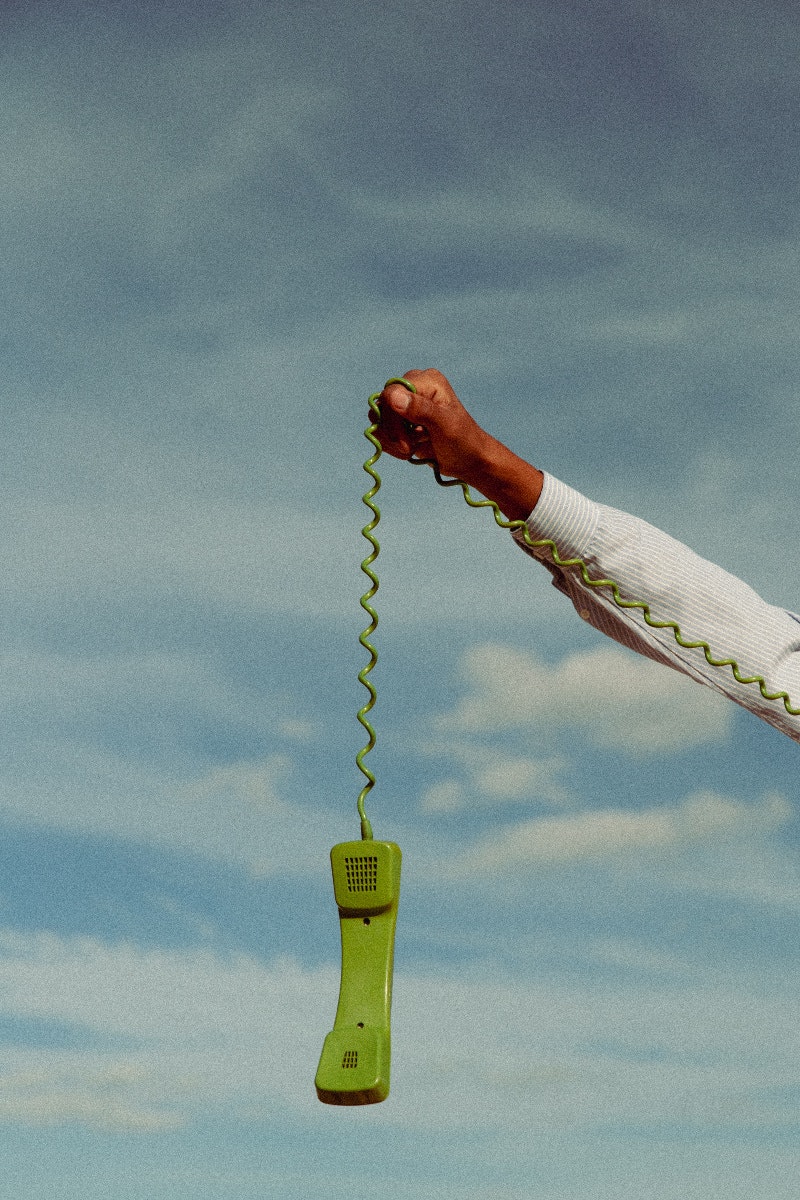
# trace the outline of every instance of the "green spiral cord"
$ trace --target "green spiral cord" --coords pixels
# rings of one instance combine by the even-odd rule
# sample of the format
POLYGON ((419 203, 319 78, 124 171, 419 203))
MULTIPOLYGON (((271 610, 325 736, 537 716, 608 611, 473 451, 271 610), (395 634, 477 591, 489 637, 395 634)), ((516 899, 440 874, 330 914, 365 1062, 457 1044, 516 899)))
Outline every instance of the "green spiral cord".
MULTIPOLYGON (((370 586, 360 599, 360 604, 370 618, 370 625, 359 635, 359 641, 369 654, 369 661, 358 674, 358 680, 367 689, 368 698, 357 714, 357 718, 367 733, 369 742, 356 754, 356 764, 367 780, 356 801, 361 824, 361 838, 367 840, 373 838, 372 828, 365 812, 365 800, 375 784, 375 777, 364 761, 365 757, 376 745, 376 733, 368 718, 377 698, 375 687, 368 677, 378 660, 377 652, 370 640, 378 625, 378 615, 371 602, 379 589, 379 582, 373 566, 380 552, 380 545, 374 532, 380 520, 380 509, 374 500, 381 486, 381 480, 375 466, 382 452, 380 443, 375 435, 380 421, 380 411, 378 407, 379 391, 369 397, 369 407, 374 419, 365 431, 365 436, 374 448, 374 453, 365 461, 363 468, 373 481, 372 485, 362 497, 362 501, 371 511, 372 517, 362 530, 362 535, 370 544, 371 550, 361 564, 361 569, 370 581, 370 586)), ((391 379, 387 383, 399 382, 414 391, 407 380, 391 379)))

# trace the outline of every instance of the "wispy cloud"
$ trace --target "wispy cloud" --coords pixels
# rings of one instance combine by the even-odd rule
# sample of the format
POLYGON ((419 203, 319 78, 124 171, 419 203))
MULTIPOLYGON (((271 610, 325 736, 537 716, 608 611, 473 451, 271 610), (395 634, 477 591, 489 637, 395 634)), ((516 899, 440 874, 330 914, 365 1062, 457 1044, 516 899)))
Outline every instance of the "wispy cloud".
MULTIPOLYGON (((789 1092, 797 1067, 790 982, 765 991, 761 980, 754 1005, 754 978, 734 979, 699 969, 678 984, 664 963, 648 987, 548 978, 526 983, 488 969, 491 977, 399 972, 395 980, 392 1098, 385 1106, 359 1114, 369 1126, 472 1131, 535 1127, 551 1133, 689 1120, 697 1131, 730 1130, 790 1120, 789 1092)), ((326 1119, 313 1093, 313 1078, 321 1043, 332 1019, 337 982, 335 969, 306 970, 289 959, 266 964, 247 957, 224 959, 208 953, 166 953, 42 935, 26 936, 5 931, 0 939, 0 976, 6 1022, 71 1029, 75 1049, 43 1051, 35 1045, 3 1049, 4 1084, 0 1120, 32 1125, 78 1123, 105 1131, 158 1133, 195 1122, 201 1115, 267 1125, 276 1118, 326 1119)))
POLYGON ((524 753, 511 753, 466 741, 462 737, 439 741, 432 741, 421 747, 422 753, 433 759, 458 764, 466 777, 440 779, 426 788, 421 797, 421 807, 424 812, 433 813, 456 812, 470 805, 487 806, 512 803, 541 804, 560 807, 570 802, 570 794, 562 781, 567 764, 563 757, 556 755, 537 757, 524 753))
POLYGON ((464 851, 452 868, 456 874, 491 874, 537 865, 554 865, 592 861, 600 863, 618 859, 661 854, 695 844, 727 840, 745 835, 757 836, 773 832, 786 825, 794 812, 784 797, 772 794, 754 805, 710 792, 701 792, 690 796, 677 805, 633 811, 616 808, 588 810, 579 813, 537 818, 490 832, 464 851))
POLYGON ((444 731, 477 733, 526 728, 549 731, 565 726, 580 728, 595 745, 620 749, 636 755, 657 754, 726 739, 731 726, 730 706, 674 672, 613 647, 573 654, 554 665, 543 664, 532 653, 499 643, 483 643, 465 652, 460 667, 467 690, 451 712, 438 717, 437 727, 444 731))
POLYGON ((15 826, 52 830, 160 848, 236 866, 257 877, 314 872, 326 858, 329 845, 341 839, 343 814, 310 804, 299 805, 290 799, 297 769, 297 758, 285 751, 203 767, 186 755, 172 764, 135 761, 128 756, 65 739, 61 742, 41 743, 31 761, 20 761, 0 779, 0 815, 15 826))
POLYGON ((0 1120, 37 1124, 80 1123, 99 1129, 128 1132, 158 1132, 181 1127, 200 1110, 225 1109, 231 1114, 260 1110, 264 1118, 278 1103, 288 1111, 312 1107, 314 1048, 325 1031, 322 999, 335 991, 335 974, 327 969, 307 974, 288 960, 267 966, 245 957, 226 961, 212 954, 151 952, 89 940, 73 941, 42 934, 28 937, 6 931, 0 938, 0 975, 5 1019, 35 1022, 45 1041, 50 1023, 71 1029, 76 1048, 58 1049, 19 1045, 2 1049, 4 1081, 0 1120))

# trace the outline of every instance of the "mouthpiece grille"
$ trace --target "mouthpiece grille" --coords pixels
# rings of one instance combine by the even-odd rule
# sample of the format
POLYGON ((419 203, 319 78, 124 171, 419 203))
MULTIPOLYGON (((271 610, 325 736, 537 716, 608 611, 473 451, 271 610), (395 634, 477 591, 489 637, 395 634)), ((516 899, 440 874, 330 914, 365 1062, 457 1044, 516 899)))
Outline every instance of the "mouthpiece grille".
POLYGON ((358 1065, 358 1050, 347 1050, 344 1054, 342 1062, 342 1069, 355 1069, 358 1065))

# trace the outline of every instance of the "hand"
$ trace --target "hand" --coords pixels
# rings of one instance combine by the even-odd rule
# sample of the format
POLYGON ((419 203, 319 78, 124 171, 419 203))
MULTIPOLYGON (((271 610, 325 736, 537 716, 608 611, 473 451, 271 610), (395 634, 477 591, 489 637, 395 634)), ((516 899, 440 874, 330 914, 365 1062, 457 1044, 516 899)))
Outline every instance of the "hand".
POLYGON ((407 371, 404 376, 415 387, 415 393, 396 383, 388 385, 382 393, 379 402, 381 417, 377 434, 383 450, 400 459, 423 459, 435 462, 443 475, 461 478, 469 482, 492 439, 483 431, 466 410, 445 376, 435 369, 407 371))
POLYGON ((387 384, 379 399, 380 418, 376 435, 384 451, 400 459, 422 459, 435 462, 442 475, 460 479, 476 488, 496 503, 509 520, 524 520, 529 516, 540 496, 544 477, 540 472, 482 429, 466 410, 448 381, 438 370, 408 370, 403 376, 417 389, 412 393, 401 384, 387 384))

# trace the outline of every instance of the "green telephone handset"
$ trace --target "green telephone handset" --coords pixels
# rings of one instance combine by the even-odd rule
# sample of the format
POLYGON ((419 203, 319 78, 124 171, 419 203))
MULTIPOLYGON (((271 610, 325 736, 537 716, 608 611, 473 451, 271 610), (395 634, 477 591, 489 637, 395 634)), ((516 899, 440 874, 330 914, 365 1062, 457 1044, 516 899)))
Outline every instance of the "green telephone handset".
POLYGON ((315 1081, 318 1098, 327 1104, 360 1105, 381 1102, 389 1095, 391 1038, 390 1020, 394 942, 400 884, 401 850, 395 843, 363 840, 336 844, 330 852, 335 899, 339 910, 342 958, 340 991, 334 1026, 325 1039, 315 1081))

